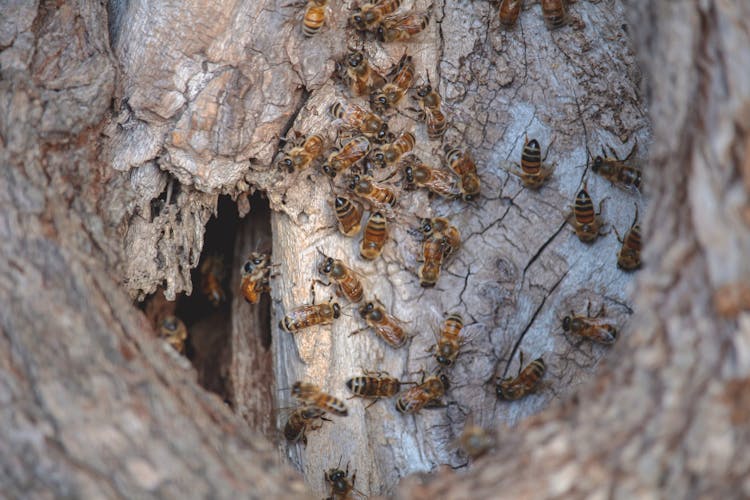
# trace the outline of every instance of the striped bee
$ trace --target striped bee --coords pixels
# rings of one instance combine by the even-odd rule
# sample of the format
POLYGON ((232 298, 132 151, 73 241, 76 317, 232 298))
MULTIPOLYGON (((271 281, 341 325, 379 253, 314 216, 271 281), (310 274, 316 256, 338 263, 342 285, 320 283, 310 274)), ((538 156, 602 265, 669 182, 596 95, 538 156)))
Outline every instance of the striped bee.
POLYGON ((396 403, 396 410, 403 414, 411 414, 416 413, 425 408, 438 408, 446 406, 440 399, 449 388, 450 384, 447 376, 443 374, 431 376, 423 380, 422 383, 411 388, 400 396, 396 403))
POLYGON ((617 267, 625 271, 633 271, 641 268, 641 242, 640 225, 638 222, 638 208, 636 204, 635 217, 630 229, 625 234, 624 238, 621 238, 615 227, 614 228, 616 235, 622 246, 618 253, 617 267))
POLYGON ((382 398, 387 398, 394 397, 400 390, 402 383, 399 379, 391 376, 386 372, 379 371, 373 372, 365 370, 363 375, 353 377, 346 382, 346 386, 352 393, 354 397, 359 397, 374 400, 365 408, 368 408, 382 398))
POLYGON ((588 243, 594 242, 598 236, 605 234, 601 232, 603 224, 602 218, 600 216, 603 203, 608 198, 603 198, 599 204, 599 211, 595 213, 593 202, 587 190, 587 181, 585 181, 583 187, 578 193, 576 197, 572 215, 573 219, 572 224, 576 234, 581 242, 588 243))
POLYGON ((303 34, 307 37, 311 37, 318 33, 326 21, 326 13, 328 0, 308 0, 306 6, 303 18, 303 24, 302 28, 303 34))
POLYGON ((338 416, 347 416, 348 412, 347 408, 343 401, 331 395, 324 392, 317 386, 311 383, 298 381, 293 384, 291 392, 293 396, 305 404, 338 416))
POLYGON ((526 137, 522 154, 520 166, 521 170, 515 169, 509 169, 509 172, 519 177, 524 186, 530 189, 540 189, 552 174, 554 170, 554 165, 546 165, 544 162, 551 147, 548 147, 543 159, 541 152, 541 148, 539 142, 535 139, 530 140, 526 137))
POLYGON ((612 147, 608 146, 613 157, 608 157, 603 146, 602 148, 603 156, 596 156, 593 161, 592 170, 597 174, 608 180, 613 184, 627 191, 634 192, 638 192, 641 187, 641 171, 637 168, 630 166, 626 164, 636 152, 637 148, 637 142, 635 142, 631 150, 624 160, 620 160, 612 147))
POLYGON ((570 315, 563 318, 562 325, 564 331, 573 333, 598 343, 609 345, 616 341, 618 332, 615 325, 601 316, 605 314, 604 304, 597 315, 593 317, 590 314, 590 304, 589 302, 586 315, 576 315, 572 310, 570 315))
POLYGON ((515 378, 511 377, 504 378, 497 383, 496 388, 496 393, 498 398, 510 401, 518 400, 529 394, 535 392, 539 386, 546 370, 546 365, 541 357, 533 361, 523 368, 523 353, 521 353, 518 374, 515 378))

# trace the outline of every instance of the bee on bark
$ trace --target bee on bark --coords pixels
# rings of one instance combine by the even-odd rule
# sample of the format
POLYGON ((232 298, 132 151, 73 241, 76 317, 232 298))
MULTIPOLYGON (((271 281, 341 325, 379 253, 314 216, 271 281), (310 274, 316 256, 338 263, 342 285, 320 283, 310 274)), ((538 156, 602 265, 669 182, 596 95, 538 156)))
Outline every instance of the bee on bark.
POLYGON ((596 156, 593 162, 592 171, 608 180, 613 184, 625 190, 632 192, 636 192, 640 190, 641 186, 641 170, 626 164, 632 157, 637 149, 637 141, 630 152, 624 160, 620 160, 612 147, 608 146, 613 157, 607 157, 604 147, 602 147, 603 156, 596 156))
POLYGON ((347 463, 346 472, 338 468, 333 468, 324 473, 324 480, 331 486, 331 495, 325 500, 348 500, 353 499, 355 490, 354 486, 356 478, 356 471, 352 474, 351 481, 348 480, 349 466, 347 463))
POLYGON ((363 237, 360 246, 360 256, 366 260, 375 260, 381 255, 387 239, 387 220, 381 212, 375 212, 370 214, 364 230, 363 237))
POLYGON ((354 7, 354 11, 350 17, 350 24, 360 31, 375 31, 385 16, 395 12, 400 6, 401 0, 377 0, 375 1, 366 3, 360 7, 354 7))
POLYGON ((329 156, 322 168, 323 172, 332 178, 336 177, 337 174, 350 168, 368 154, 371 147, 370 142, 363 134, 352 138, 342 147, 333 151, 329 156))
POLYGON ((179 353, 184 355, 185 349, 185 345, 187 338, 187 330, 185 325, 178 317, 171 315, 164 318, 160 325, 159 332, 159 337, 163 339, 179 353))
POLYGON ((296 308, 289 312, 279 323, 279 327, 283 330, 289 333, 295 333, 303 329, 318 325, 328 325, 332 324, 334 320, 340 317, 341 312, 339 304, 335 302, 329 302, 320 304, 304 305, 296 308))
POLYGON ((428 77, 428 83, 418 86, 415 90, 415 94, 411 97, 416 100, 419 106, 418 115, 418 119, 425 121, 427 129, 427 135, 432 140, 439 140, 444 134, 447 129, 448 125, 447 119, 441 109, 441 98, 437 91, 430 85, 428 77))
POLYGON ((467 424, 458 440, 458 444, 461 450, 472 459, 476 459, 483 455, 496 446, 497 442, 496 436, 491 432, 477 425, 473 425, 467 424))
POLYGON ((425 408, 436 408, 443 407, 446 405, 440 400, 449 388, 450 384, 448 378, 443 374, 437 374, 429 377, 423 380, 422 383, 411 388, 401 395, 396 402, 396 410, 403 414, 411 414, 416 413, 425 408))
POLYGON ((576 315, 572 310, 570 316, 565 316, 562 321, 562 326, 564 331, 573 333, 598 343, 608 345, 612 344, 616 341, 618 332, 615 325, 601 316, 605 314, 604 304, 597 315, 592 318, 590 314, 590 302, 587 307, 586 315, 576 315))
POLYGON ((361 281, 357 273, 344 264, 343 261, 329 257, 324 254, 324 259, 318 269, 320 273, 327 277, 337 285, 337 295, 345 297, 352 302, 356 303, 361 301, 363 297, 363 289, 361 281))
POLYGON ((317 386, 311 383, 298 381, 293 384, 291 391, 292 395, 306 405, 312 406, 329 413, 339 416, 347 416, 348 412, 347 408, 343 401, 331 395, 324 392, 317 386))
POLYGON ((461 196, 461 192, 458 186, 458 179, 450 172, 445 170, 432 168, 418 160, 404 162, 404 176, 409 186, 414 186, 424 188, 430 192, 442 197, 449 199, 454 199, 461 196))
POLYGON ((395 107, 401 100, 411 87, 414 81, 415 67, 411 57, 404 53, 396 67, 388 73, 388 82, 379 89, 372 92, 370 96, 370 100, 371 108, 376 112, 381 114, 387 110, 395 107))
POLYGON ((227 299, 221 282, 224 276, 224 266, 223 259, 219 256, 213 255, 206 258, 200 268, 201 276, 201 288, 202 292, 213 306, 217 307, 227 299))
POLYGON ((301 135, 295 132, 298 136, 287 144, 291 146, 283 157, 276 165, 280 168, 286 168, 289 173, 296 171, 303 170, 309 166, 322 155, 325 143, 323 136, 316 134, 309 136, 301 135))
POLYGON ((454 226, 444 217, 436 217, 434 218, 425 218, 420 220, 420 229, 425 240, 432 238, 440 240, 442 245, 444 255, 446 258, 453 254, 460 246, 461 242, 461 238, 459 230, 454 226))
POLYGON ((374 404, 382 398, 389 398, 394 396, 399 392, 402 382, 398 379, 389 375, 387 372, 376 372, 364 371, 363 375, 351 378, 346 383, 347 388, 351 391, 354 397, 359 397, 373 400, 366 408, 374 404))
POLYGON ((370 156, 371 161, 381 168, 394 165, 400 160, 402 156, 408 153, 414 148, 415 142, 415 138, 413 134, 407 131, 403 131, 393 142, 375 148, 370 156))
POLYGON ((445 258, 444 245, 443 241, 439 238, 432 237, 424 239, 421 259, 423 262, 418 271, 418 277, 420 282, 420 286, 424 288, 431 288, 435 286, 439 278, 441 269, 445 258))
POLYGON ((252 304, 258 303, 263 292, 270 292, 269 280, 271 271, 270 254, 254 252, 252 252, 244 264, 241 273, 241 291, 246 300, 252 304))
POLYGON ((517 400, 536 391, 543 377, 546 370, 546 366, 542 358, 536 359, 523 368, 523 353, 521 353, 518 374, 515 378, 511 377, 504 378, 497 383, 496 392, 498 398, 511 401, 517 400))
POLYGON ((307 3, 303 19, 303 34, 307 37, 311 37, 318 33, 326 21, 326 12, 328 0, 308 0, 307 3))
POLYGON ((354 95, 359 96, 367 94, 385 85, 385 78, 374 69, 368 61, 363 51, 350 49, 349 54, 344 58, 344 62, 337 63, 338 73, 342 75, 348 82, 350 90, 354 95))
POLYGON ((640 225, 638 222, 638 208, 636 204, 635 216, 634 220, 630 228, 625 234, 624 238, 621 238, 616 228, 614 228, 616 235, 622 246, 618 253, 617 267, 625 271, 633 271, 641 268, 641 240, 640 225))
POLYGON ((381 42, 388 43, 398 41, 406 41, 423 31, 429 25, 430 12, 408 11, 403 13, 390 15, 383 18, 377 29, 377 34, 381 42))
POLYGON ((397 200, 394 192, 387 188, 376 184, 371 178, 364 176, 354 175, 349 185, 349 189, 362 199, 375 206, 382 207, 388 205, 392 207, 395 206, 397 200))
POLYGON ((441 365, 445 367, 451 367, 455 362, 460 350, 463 340, 461 333, 464 325, 462 317, 458 313, 453 313, 446 318, 440 333, 440 336, 434 348, 436 361, 441 365))
POLYGON ((294 443, 300 442, 306 446, 307 442, 306 432, 319 429, 323 425, 323 421, 331 421, 324 417, 325 411, 319 408, 311 406, 301 406, 293 411, 290 415, 284 428, 284 435, 287 440, 294 443), (320 423, 316 424, 319 419, 320 423))
POLYGON ((463 201, 472 201, 479 195, 481 186, 475 162, 468 152, 464 152, 446 145, 445 149, 447 162, 452 171, 459 177, 459 189, 462 194, 463 201))
POLYGON ((508 171, 519 177, 524 186, 530 189, 539 189, 549 178, 555 169, 555 165, 547 165, 543 162, 546 160, 550 147, 542 159, 540 143, 535 139, 528 140, 528 136, 525 141, 521 159, 520 171, 516 168, 508 171))
POLYGON ((330 114, 335 118, 341 120, 346 127, 354 129, 378 142, 382 143, 387 139, 388 131, 388 124, 382 119, 376 115, 355 104, 346 102, 336 102, 330 108, 330 114))
POLYGON ((499 18, 502 25, 508 29, 512 28, 516 23, 522 7, 522 0, 501 0, 499 11, 499 18))
POLYGON ((587 190, 587 181, 585 181, 583 187, 577 194, 573 208, 573 219, 572 224, 576 234, 581 242, 588 243, 594 242, 598 236, 605 234, 601 232, 603 224, 601 216, 602 205, 607 198, 603 198, 599 204, 599 212, 594 212, 594 204, 587 190))
POLYGON ((335 213, 338 223, 338 228, 340 232, 346 236, 351 237, 355 235, 360 231, 363 212, 362 206, 346 197, 336 195, 334 202, 335 213))
POLYGON ((372 302, 368 302, 359 308, 359 313, 365 321, 369 328, 373 329, 376 334, 393 348, 398 348, 403 346, 406 342, 408 338, 400 324, 401 322, 386 312, 383 306, 372 302))
POLYGON ((556 29, 564 26, 567 22, 567 18, 565 10, 565 0, 541 0, 542 13, 546 24, 549 29, 556 29))

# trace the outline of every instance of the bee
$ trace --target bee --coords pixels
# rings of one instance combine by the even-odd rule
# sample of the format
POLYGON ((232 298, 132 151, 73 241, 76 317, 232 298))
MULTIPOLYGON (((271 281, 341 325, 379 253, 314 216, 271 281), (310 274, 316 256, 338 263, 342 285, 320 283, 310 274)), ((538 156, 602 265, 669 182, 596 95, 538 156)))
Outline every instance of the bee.
POLYGON ((417 87, 415 91, 416 95, 412 96, 418 103, 420 107, 418 115, 418 118, 426 122, 427 132, 428 137, 432 140, 437 140, 441 138, 447 129, 448 125, 447 119, 441 109, 441 98, 437 91, 433 89, 428 80, 428 83, 417 87))
POLYGON ((419 412, 422 408, 433 408, 446 406, 439 400, 450 387, 448 378, 443 374, 431 376, 421 382, 422 383, 411 388, 400 396, 396 403, 396 410, 403 414, 410 414, 419 412))
POLYGON ((570 316, 565 316, 562 321, 562 327, 565 332, 571 332, 598 343, 610 345, 614 343, 617 338, 617 329, 615 325, 604 319, 598 319, 606 312, 603 304, 598 314, 592 318, 590 315, 590 302, 587 308, 586 316, 575 315, 572 310, 570 316))
POLYGON ((299 134, 297 138, 289 143, 292 147, 277 164, 279 168, 285 167, 290 173, 296 170, 302 170, 306 168, 319 158, 322 154, 325 143, 325 139, 321 135, 315 134, 308 137, 299 134))
POLYGON ((639 191, 641 187, 641 170, 626 164, 634 154, 637 148, 637 141, 630 152, 624 160, 620 160, 613 148, 609 146, 610 151, 614 157, 607 157, 603 146, 602 148, 603 156, 596 156, 594 159, 592 169, 595 173, 603 177, 619 187, 629 191, 639 191))
POLYGON ((306 432, 319 429, 323 425, 323 421, 331 421, 324 417, 325 411, 319 408, 311 406, 301 406, 291 413, 284 428, 284 435, 287 440, 294 443, 299 442, 306 446, 307 442, 306 432), (317 420, 321 421, 318 425, 314 425, 317 420))
POLYGON ((451 172, 440 169, 434 169, 417 160, 404 163, 404 174, 407 184, 425 188, 432 193, 445 198, 453 199, 460 197, 461 193, 458 187, 458 179, 451 172))
POLYGON ((326 7, 328 3, 328 0, 308 0, 303 20, 303 25, 302 29, 303 33, 306 37, 311 37, 318 33, 326 20, 326 7))
POLYGON ((403 13, 391 15, 384 17, 377 28, 377 33, 380 41, 387 43, 397 41, 405 41, 418 34, 424 30, 429 24, 430 12, 407 11, 403 13))
POLYGON ((319 387, 311 383, 298 381, 293 384, 291 392, 293 396, 302 402, 308 405, 338 416, 348 416, 348 411, 343 401, 322 391, 319 387))
POLYGON ((501 24, 507 28, 512 28, 515 24, 522 8, 522 0, 502 0, 500 4, 499 13, 499 17, 501 24))
POLYGON ((435 356, 437 362, 444 367, 449 367, 454 364, 459 352, 462 342, 461 332, 464 326, 462 317, 458 313, 453 313, 446 318, 441 331, 440 337, 434 347, 436 351, 435 356))
POLYGON ((289 333, 295 333, 303 329, 318 325, 328 325, 333 323, 333 320, 339 318, 341 313, 339 304, 335 302, 329 302, 327 303, 306 305, 295 308, 284 317, 279 323, 279 327, 283 330, 289 333))
POLYGON ((371 92, 370 99, 371 108, 376 112, 381 114, 387 110, 396 106, 411 87, 414 81, 415 67, 411 56, 404 53, 399 62, 395 67, 388 75, 388 82, 378 90, 371 92))
POLYGON ((460 246, 461 242, 461 238, 459 230, 454 226, 444 217, 436 217, 434 218, 425 218, 420 221, 420 229, 425 240, 432 238, 438 239, 441 242, 444 255, 446 258, 453 254, 460 246))
POLYGON ((408 153, 414 148, 415 142, 415 138, 413 134, 407 131, 403 131, 392 143, 380 146, 372 151, 371 158, 373 162, 383 168, 394 164, 400 160, 402 156, 408 153))
POLYGON ((344 64, 337 63, 338 73, 344 75, 349 84, 350 91, 356 96, 360 96, 366 93, 372 92, 376 89, 384 86, 386 82, 384 77, 374 70, 367 60, 363 51, 350 49, 349 53, 344 59, 344 64))
POLYGON ((545 373, 546 366, 542 358, 538 358, 522 369, 523 363, 523 353, 521 353, 518 375, 515 378, 511 377, 504 378, 497 383, 496 390, 497 398, 512 401, 520 399, 528 394, 535 392, 539 385, 545 373))
POLYGON ((339 173, 349 168, 367 155, 370 151, 370 141, 363 135, 352 137, 342 148, 334 150, 329 156, 322 168, 325 174, 333 178, 339 173))
POLYGON ((319 272, 327 277, 337 285, 337 295, 344 296, 352 302, 360 302, 363 297, 363 288, 360 280, 357 274, 340 260, 329 257, 324 254, 324 260, 319 267, 319 272))
POLYGON ((269 282, 271 267, 269 254, 253 252, 243 266, 241 274, 241 291, 246 300, 252 304, 256 304, 260 299, 261 294, 265 292, 270 292, 269 282))
POLYGON ((420 286, 424 288, 430 288, 435 286, 439 278, 441 269, 445 256, 444 245, 441 239, 429 237, 425 239, 423 243, 422 259, 423 263, 418 270, 418 277, 420 281, 420 286))
POLYGON ((339 119, 344 123, 346 127, 352 128, 377 141, 382 142, 387 139, 388 131, 388 124, 378 116, 366 110, 355 104, 349 103, 336 102, 330 108, 330 113, 334 118, 339 119))
POLYGON ((377 0, 365 4, 361 7, 356 9, 350 18, 350 22, 357 30, 364 31, 374 31, 386 15, 393 13, 400 7, 401 0, 377 0))
POLYGON ((221 282, 224 276, 224 268, 223 259, 219 256, 213 255, 206 258, 200 268, 201 276, 201 286, 202 292, 208 299, 215 308, 227 299, 221 282))
POLYGON ((458 440, 458 444, 464 453, 473 459, 477 459, 491 449, 496 446, 497 442, 496 435, 477 425, 469 425, 467 424, 458 440))
POLYGON ((640 225, 638 222, 638 208, 636 204, 635 216, 634 220, 630 228, 625 234, 624 238, 621 238, 615 227, 614 228, 616 235, 622 246, 618 253, 617 267, 625 271, 633 271, 641 268, 641 244, 640 225))
POLYGON ((358 233, 361 228, 361 222, 363 211, 362 206, 346 197, 337 195, 334 201, 335 213, 338 223, 339 231, 346 236, 351 237, 358 233))
POLYGON ((354 175, 349 185, 349 189, 353 191, 356 195, 374 205, 379 206, 390 205, 392 208, 396 203, 396 197, 393 191, 387 188, 376 184, 371 178, 357 175, 354 175))
POLYGON ((399 392, 402 382, 398 379, 389 375, 387 372, 374 372, 364 371, 364 375, 351 378, 345 384, 354 396, 369 399, 374 399, 367 408, 382 398, 389 398, 394 396, 399 392))
POLYGON ((459 149, 445 146, 446 155, 446 159, 451 169, 459 178, 459 189, 462 194, 463 201, 472 201, 480 194, 480 180, 477 173, 476 165, 469 152, 463 152, 459 149))
POLYGON ((565 25, 567 21, 567 17, 565 11, 565 0, 541 0, 542 14, 549 29, 556 29, 565 25))
POLYGON ((360 256, 366 260, 376 260, 381 254, 387 238, 387 221, 384 215, 380 212, 373 212, 370 216, 365 226, 363 237, 360 247, 360 256))
POLYGON ((407 340, 407 336, 400 325, 398 320, 386 312, 382 305, 377 305, 372 302, 368 302, 359 308, 359 313, 365 320, 368 326, 374 330, 376 334, 393 348, 398 348, 403 346, 407 340))
POLYGON ((163 339, 179 353, 184 355, 185 349, 185 345, 187 338, 187 330, 185 324, 178 318, 172 315, 171 315, 164 318, 161 323, 158 334, 163 339))
POLYGON ((554 166, 549 166, 544 163, 550 148, 542 159, 540 143, 535 139, 530 140, 526 137, 522 154, 520 166, 521 170, 511 168, 510 172, 519 177, 524 186, 531 189, 539 189, 548 179, 554 171, 554 166))
POLYGON ((333 468, 324 473, 324 480, 331 486, 331 495, 325 500, 348 500, 353 498, 354 486, 356 478, 356 471, 352 474, 351 481, 348 480, 349 465, 347 463, 346 472, 338 468, 333 468))
POLYGON ((587 191, 587 181, 585 181, 582 189, 578 192, 573 209, 573 220, 572 224, 578 237, 581 242, 588 243, 595 241, 598 236, 602 235, 601 231, 603 223, 600 216, 603 204, 606 198, 602 199, 599 204, 599 211, 595 213, 593 202, 587 191))

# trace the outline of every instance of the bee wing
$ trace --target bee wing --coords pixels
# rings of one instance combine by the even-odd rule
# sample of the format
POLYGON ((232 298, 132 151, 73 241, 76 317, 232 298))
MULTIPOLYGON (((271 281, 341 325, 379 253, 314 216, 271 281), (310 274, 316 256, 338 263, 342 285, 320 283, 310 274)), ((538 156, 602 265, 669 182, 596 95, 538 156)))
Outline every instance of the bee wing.
POLYGON ((397 29, 405 31, 420 31, 425 17, 428 17, 428 13, 412 10, 401 13, 393 14, 384 17, 381 23, 389 29, 397 29))

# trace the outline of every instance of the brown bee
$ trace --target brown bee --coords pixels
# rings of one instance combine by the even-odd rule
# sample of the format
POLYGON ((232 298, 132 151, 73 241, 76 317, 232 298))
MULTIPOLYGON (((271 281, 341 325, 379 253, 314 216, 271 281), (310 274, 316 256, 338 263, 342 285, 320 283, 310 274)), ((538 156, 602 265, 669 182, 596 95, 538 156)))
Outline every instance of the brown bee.
POLYGON ((333 151, 329 156, 322 168, 325 174, 333 178, 339 173, 346 170, 363 158, 370 152, 370 142, 363 134, 352 138, 342 147, 333 151))
POLYGON ((376 71, 368 62, 363 51, 350 49, 349 53, 344 59, 344 63, 337 63, 338 73, 343 74, 344 78, 348 81, 350 90, 354 95, 359 96, 369 93, 385 85, 385 78, 376 71))
POLYGON ((411 388, 400 396, 396 403, 396 408, 400 413, 407 414, 417 413, 424 408, 431 408, 444 407, 445 405, 440 399, 450 387, 448 378, 443 374, 427 377, 422 383, 411 388))
POLYGON ((415 67, 411 57, 404 53, 399 62, 395 67, 388 75, 388 82, 378 90, 371 93, 370 98, 371 108, 376 112, 381 114, 387 110, 396 106, 411 87, 414 80, 415 67))
POLYGON ((554 165, 550 166, 544 164, 549 148, 542 159, 540 143, 535 139, 530 140, 526 137, 522 154, 520 166, 521 170, 511 169, 509 171, 520 178, 525 187, 532 189, 539 189, 548 179, 554 171, 554 165))
POLYGON ((360 247, 360 256, 366 260, 375 260, 380 256, 387 239, 387 220, 381 212, 373 212, 370 216, 365 226, 363 237, 360 247))
POLYGON ((392 208, 396 203, 396 197, 393 191, 385 187, 378 185, 369 177, 354 175, 349 185, 349 189, 351 190, 362 199, 376 206, 381 206, 390 205, 392 208))
POLYGON ((202 292, 208 299, 215 308, 227 299, 221 282, 224 276, 224 268, 223 259, 219 256, 213 255, 206 258, 200 268, 201 276, 201 286, 202 292))
POLYGON ((599 211, 595 213, 593 202, 587 191, 587 181, 585 181, 582 189, 578 192, 573 209, 573 220, 572 224, 580 241, 586 243, 592 243, 599 236, 603 234, 601 231, 603 223, 600 217, 602 206, 606 198, 602 199, 599 204, 599 211))
POLYGON ((365 4, 359 8, 355 7, 355 11, 350 18, 350 22, 357 30, 364 31, 374 31, 386 15, 393 13, 400 7, 401 0, 377 0, 365 4))
POLYGON ((320 390, 320 388, 314 384, 298 381, 293 384, 291 392, 293 396, 302 402, 310 406, 316 407, 324 411, 340 416, 348 416, 348 411, 343 401, 320 390))
POLYGON ((348 480, 349 466, 347 463, 346 472, 338 468, 333 468, 324 473, 324 480, 331 486, 331 495, 325 500, 349 500, 353 498, 353 494, 355 490, 354 486, 356 478, 356 471, 352 474, 351 481, 348 480))
POLYGON ((501 24, 507 28, 512 28, 515 24, 522 8, 522 0, 501 0, 499 11, 499 17, 501 24))
POLYGON ((388 131, 388 124, 376 115, 355 104, 349 103, 336 102, 330 108, 330 113, 333 117, 342 121, 346 127, 352 128, 367 136, 372 138, 377 141, 382 142, 387 139, 388 131))
POLYGON ((241 290, 243 295, 248 302, 255 305, 260 299, 261 294, 265 292, 270 292, 269 280, 271 271, 270 256, 269 254, 253 252, 243 266, 241 274, 241 290))
POLYGON ((179 353, 184 355, 185 349, 185 345, 187 338, 187 330, 185 324, 178 318, 172 315, 166 317, 162 320, 158 334, 163 339, 179 353))
POLYGON ((467 424, 458 440, 459 447, 464 453, 473 459, 477 459, 488 451, 496 446, 497 442, 496 436, 491 432, 477 425, 471 425, 467 424))
POLYGON ((284 435, 287 440, 294 443, 299 442, 306 446, 307 442, 306 432, 319 429, 323 425, 323 421, 331 421, 325 418, 324 419, 325 411, 319 408, 311 406, 301 406, 291 413, 284 428, 284 435), (314 425, 317 420, 321 421, 318 425, 314 425))
POLYGON ((462 317, 459 314, 455 313, 449 315, 444 322, 439 339, 434 347, 436 360, 439 364, 445 367, 449 367, 453 365, 458 355, 463 340, 461 333, 464 325, 462 317))
POLYGON ((475 163, 471 156, 468 152, 463 152, 458 149, 445 146, 446 156, 446 160, 452 170, 459 178, 459 188, 462 194, 463 201, 473 201, 480 194, 480 182, 475 163))
POLYGON ((303 20, 303 34, 307 37, 311 37, 318 33, 326 20, 326 7, 328 3, 328 0, 308 0, 303 20))
POLYGON ((361 228, 361 222, 363 211, 362 206, 351 200, 343 196, 336 196, 334 202, 336 219, 337 217, 339 231, 346 236, 351 237, 358 233, 361 228))
POLYGON ((615 227, 614 228, 616 235, 622 246, 618 253, 617 267, 625 271, 633 271, 641 268, 641 244, 640 225, 638 222, 638 208, 636 204, 635 218, 630 228, 625 234, 624 238, 621 238, 615 227))
POLYGON ((541 0, 542 14, 549 29, 556 29, 565 25, 567 21, 567 17, 565 11, 565 0, 541 0))
POLYGON ((445 170, 432 168, 417 160, 404 162, 404 176, 408 184, 424 188, 433 193, 444 198, 453 199, 460 197, 461 193, 458 187, 458 179, 450 172, 445 170))
POLYGON ((281 160, 276 164, 281 168, 286 168, 290 173, 296 170, 302 170, 306 168, 319 158, 322 154, 325 144, 325 140, 321 135, 315 134, 308 137, 298 134, 297 138, 289 142, 291 147, 281 160))
POLYGON ((428 80, 428 83, 417 87, 415 91, 416 95, 412 96, 418 103, 420 107, 418 115, 418 118, 426 122, 427 132, 428 137, 432 140, 437 140, 441 138, 447 129, 448 125, 447 119, 441 109, 441 98, 437 91, 433 89, 428 80))
POLYGON ((429 24, 430 12, 407 11, 403 13, 391 15, 384 17, 377 29, 377 33, 380 41, 387 43, 397 41, 405 41, 422 32, 429 24))
POLYGON ((596 156, 594 159, 592 169, 596 174, 600 175, 615 185, 623 189, 633 192, 639 191, 641 186, 641 171, 634 167, 626 165, 637 149, 637 141, 630 152, 624 160, 620 160, 613 148, 609 146, 610 151, 613 157, 607 157, 603 146, 602 149, 604 156, 596 156))
POLYGON ((387 313, 383 307, 372 302, 368 302, 359 308, 359 313, 365 320, 368 326, 374 330, 377 335, 392 347, 398 348, 404 345, 407 340, 407 336, 400 325, 400 321, 387 313))
POLYGON ((395 396, 400 389, 402 382, 398 379, 389 375, 387 372, 372 372, 364 370, 364 375, 351 378, 345 383, 349 390, 353 393, 354 397, 373 399, 372 403, 365 408, 367 408, 382 398, 389 398, 395 396))
POLYGON ((446 258, 453 254, 460 246, 461 242, 461 238, 459 230, 454 226, 444 217, 436 217, 434 218, 425 218, 420 220, 420 229, 425 240, 432 238, 437 239, 441 242, 444 255, 446 258))
POLYGON ((332 302, 301 306, 294 309, 285 316, 279 323, 279 327, 283 330, 289 333, 295 333, 303 329, 318 325, 328 325, 333 323, 333 320, 339 318, 341 311, 338 303, 332 302))
POLYGON ((420 282, 420 286, 424 288, 430 288, 435 286, 439 278, 441 269, 445 256, 444 245, 441 239, 432 237, 424 240, 423 244, 422 259, 423 262, 418 271, 418 277, 420 282))
POLYGON ((546 366, 542 358, 538 358, 522 369, 523 361, 523 354, 521 353, 518 375, 515 378, 511 377, 504 378, 497 383, 496 392, 498 398, 511 401, 517 400, 536 391, 545 373, 546 366))
POLYGON ((363 288, 358 274, 347 266, 340 260, 329 257, 324 254, 324 260, 318 268, 320 273, 326 276, 337 285, 337 294, 345 297, 352 302, 360 302, 363 297, 363 288))
POLYGON ((374 150, 370 156, 372 162, 383 168, 393 165, 400 160, 402 156, 409 152, 414 148, 415 142, 415 138, 413 134, 407 131, 403 131, 392 143, 380 146, 374 150))
POLYGON ((599 317, 606 313, 603 304, 598 314, 592 318, 590 315, 590 302, 587 308, 586 316, 576 315, 572 310, 570 316, 565 316, 562 321, 562 327, 565 332, 571 332, 598 343, 610 345, 614 343, 617 338, 617 329, 615 325, 603 318, 599 317))

